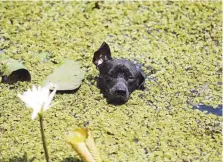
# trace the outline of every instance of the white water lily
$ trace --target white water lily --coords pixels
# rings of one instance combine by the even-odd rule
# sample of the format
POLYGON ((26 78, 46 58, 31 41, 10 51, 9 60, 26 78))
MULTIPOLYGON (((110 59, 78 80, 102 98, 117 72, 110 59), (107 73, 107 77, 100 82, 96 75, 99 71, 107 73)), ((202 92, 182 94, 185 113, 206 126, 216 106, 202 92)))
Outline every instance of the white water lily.
POLYGON ((52 106, 51 103, 52 100, 56 92, 56 86, 53 87, 55 87, 53 91, 50 94, 50 91, 49 86, 39 87, 41 86, 36 87, 35 84, 32 88, 32 90, 29 89, 22 94, 18 94, 18 96, 26 105, 28 107, 33 109, 32 118, 33 119, 35 119, 37 117, 38 113, 42 113, 42 112, 47 110, 52 106))

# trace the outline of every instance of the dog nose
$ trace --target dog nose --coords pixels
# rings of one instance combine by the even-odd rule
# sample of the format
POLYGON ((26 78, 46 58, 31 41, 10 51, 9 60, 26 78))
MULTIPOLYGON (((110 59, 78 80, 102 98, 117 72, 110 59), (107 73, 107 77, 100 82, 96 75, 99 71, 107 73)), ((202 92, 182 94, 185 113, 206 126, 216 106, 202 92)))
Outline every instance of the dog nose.
POLYGON ((121 96, 125 96, 126 94, 126 90, 118 89, 120 90, 116 90, 115 93, 116 94, 121 96))

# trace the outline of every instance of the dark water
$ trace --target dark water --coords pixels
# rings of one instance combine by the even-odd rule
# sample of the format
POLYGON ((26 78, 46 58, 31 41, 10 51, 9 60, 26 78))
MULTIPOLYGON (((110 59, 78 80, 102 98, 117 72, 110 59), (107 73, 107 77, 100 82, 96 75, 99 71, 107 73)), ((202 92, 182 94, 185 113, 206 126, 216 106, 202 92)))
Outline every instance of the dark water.
POLYGON ((193 109, 197 109, 203 112, 206 111, 206 114, 213 114, 218 116, 222 116, 222 107, 223 109, 222 105, 218 105, 218 107, 214 108, 213 107, 202 104, 197 104, 199 105, 193 106, 193 109))

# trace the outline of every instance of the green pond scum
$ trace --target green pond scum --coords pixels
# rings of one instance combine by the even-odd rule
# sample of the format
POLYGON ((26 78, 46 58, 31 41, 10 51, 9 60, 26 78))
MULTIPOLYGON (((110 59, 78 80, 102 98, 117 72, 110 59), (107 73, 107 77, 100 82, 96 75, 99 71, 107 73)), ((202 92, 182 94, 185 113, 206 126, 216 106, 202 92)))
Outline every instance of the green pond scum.
POLYGON ((65 135, 76 128, 86 126, 91 130, 97 146, 103 161, 108 162, 142 162, 146 161, 163 162, 218 162, 222 160, 222 117, 192 108, 201 103, 214 109, 221 104, 222 84, 222 69, 221 64, 222 42, 222 1, 202 2, 189 1, 177 2, 161 2, 157 1, 145 2, 121 2, 117 1, 103 2, 51 2, 0 2, 0 54, 4 53, 11 58, 21 61, 29 71, 32 77, 32 82, 19 82, 15 84, 0 84, 0 162, 41 162, 45 160, 42 146, 38 120, 31 120, 31 109, 26 108, 17 96, 18 93, 22 93, 33 85, 40 85, 45 78, 65 59, 70 59, 79 62, 86 73, 80 88, 76 92, 66 93, 57 93, 53 101, 59 103, 45 113, 45 131, 51 162, 75 162, 81 160, 65 140, 65 135), (145 91, 134 91, 127 103, 119 106, 110 105, 102 95, 96 85, 97 70, 92 62, 93 54, 104 40, 109 44, 113 57, 120 58, 134 59, 141 63, 147 76, 145 91))

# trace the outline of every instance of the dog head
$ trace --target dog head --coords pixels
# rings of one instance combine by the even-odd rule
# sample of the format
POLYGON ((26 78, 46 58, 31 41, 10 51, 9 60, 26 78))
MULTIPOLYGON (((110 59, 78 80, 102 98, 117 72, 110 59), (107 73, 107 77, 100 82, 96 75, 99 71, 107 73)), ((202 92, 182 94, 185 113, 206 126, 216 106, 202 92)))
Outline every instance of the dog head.
POLYGON ((108 102, 115 103, 124 103, 128 100, 130 95, 134 90, 139 89, 143 89, 145 79, 145 75, 141 68, 137 67, 132 61, 124 59, 112 59, 111 54, 109 46, 104 42, 98 50, 94 53, 93 62, 96 66, 99 71, 99 76, 98 81, 97 83, 103 94, 107 99, 108 102))

